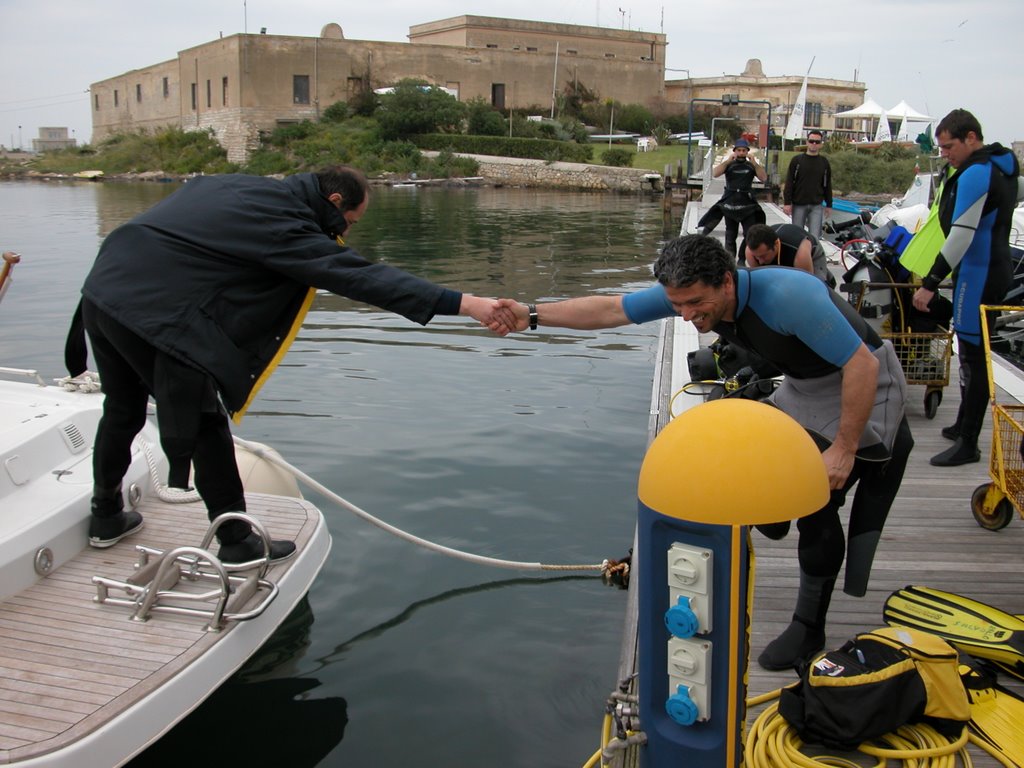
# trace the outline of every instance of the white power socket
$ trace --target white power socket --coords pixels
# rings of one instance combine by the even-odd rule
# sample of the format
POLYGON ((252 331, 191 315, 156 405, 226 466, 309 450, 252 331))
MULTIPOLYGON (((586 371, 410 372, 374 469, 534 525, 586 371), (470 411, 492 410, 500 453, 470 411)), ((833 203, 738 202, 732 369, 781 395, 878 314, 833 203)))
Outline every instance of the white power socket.
POLYGON ((710 717, 711 697, 710 693, 711 673, 712 643, 705 640, 684 639, 673 637, 668 640, 667 651, 667 670, 669 677, 669 694, 677 693, 679 685, 688 690, 689 697, 697 707, 697 721, 707 721, 710 717))
POLYGON ((667 552, 667 582, 669 589, 669 602, 666 610, 678 604, 678 598, 683 597, 689 600, 689 606, 696 616, 699 624, 697 634, 705 634, 712 631, 712 581, 713 553, 711 549, 689 546, 675 541, 667 552))

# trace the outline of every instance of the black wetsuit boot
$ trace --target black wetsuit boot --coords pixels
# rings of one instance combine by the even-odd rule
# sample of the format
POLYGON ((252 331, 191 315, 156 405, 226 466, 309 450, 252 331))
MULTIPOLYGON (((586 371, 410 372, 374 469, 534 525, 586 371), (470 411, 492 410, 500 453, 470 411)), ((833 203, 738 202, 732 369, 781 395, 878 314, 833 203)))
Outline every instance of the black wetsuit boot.
POLYGON ((835 576, 823 577, 812 576, 801 571, 797 604, 791 623, 783 633, 769 644, 757 659, 763 669, 774 671, 794 668, 797 664, 823 648, 825 643, 825 622, 835 582, 835 576))

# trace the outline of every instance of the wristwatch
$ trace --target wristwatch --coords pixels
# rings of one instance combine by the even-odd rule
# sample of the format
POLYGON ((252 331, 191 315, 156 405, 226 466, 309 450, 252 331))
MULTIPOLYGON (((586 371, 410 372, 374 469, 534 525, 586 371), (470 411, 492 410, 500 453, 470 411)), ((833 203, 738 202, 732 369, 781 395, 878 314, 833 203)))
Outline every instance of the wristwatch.
POLYGON ((529 330, 537 330, 538 324, 538 314, 536 305, 532 304, 527 304, 529 316, 529 330))

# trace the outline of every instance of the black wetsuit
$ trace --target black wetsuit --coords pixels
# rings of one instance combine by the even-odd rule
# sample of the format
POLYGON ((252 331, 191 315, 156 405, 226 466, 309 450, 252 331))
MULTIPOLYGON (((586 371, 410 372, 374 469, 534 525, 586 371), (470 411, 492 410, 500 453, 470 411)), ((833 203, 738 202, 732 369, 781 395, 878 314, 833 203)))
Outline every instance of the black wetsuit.
POLYGON ((744 238, 750 226, 759 223, 765 223, 766 218, 763 210, 757 202, 752 191, 753 182, 756 178, 756 172, 752 163, 747 160, 738 160, 731 163, 725 170, 725 189, 720 199, 705 214, 697 224, 703 234, 708 234, 717 227, 722 218, 726 220, 725 246, 727 251, 735 255, 738 232, 742 224, 744 238))

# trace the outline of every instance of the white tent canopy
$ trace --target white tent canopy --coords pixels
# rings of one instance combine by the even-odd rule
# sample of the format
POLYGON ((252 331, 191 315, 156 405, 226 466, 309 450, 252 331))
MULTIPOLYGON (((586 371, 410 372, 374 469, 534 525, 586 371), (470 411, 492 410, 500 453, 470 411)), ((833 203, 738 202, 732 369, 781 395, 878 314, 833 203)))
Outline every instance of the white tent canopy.
MULTIPOLYGON (((886 112, 878 103, 873 100, 869 99, 861 105, 852 109, 835 113, 834 117, 866 118, 879 117, 886 112)), ((890 110, 889 114, 893 114, 890 110)))
POLYGON ((889 117, 895 119, 897 118, 904 119, 910 122, 926 122, 934 119, 929 116, 919 112, 907 104, 905 100, 901 100, 896 106, 886 111, 889 117))

